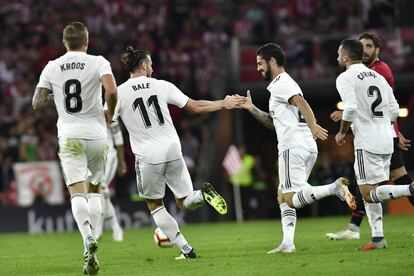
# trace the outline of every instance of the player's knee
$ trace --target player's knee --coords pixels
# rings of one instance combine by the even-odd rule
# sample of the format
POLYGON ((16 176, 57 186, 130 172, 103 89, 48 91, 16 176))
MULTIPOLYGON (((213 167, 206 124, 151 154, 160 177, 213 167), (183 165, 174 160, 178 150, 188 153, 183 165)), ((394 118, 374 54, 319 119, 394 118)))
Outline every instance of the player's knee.
POLYGON ((277 196, 277 200, 279 204, 279 205, 283 203, 286 203, 284 199, 283 194, 280 189, 279 191, 278 189, 277 196))
POLYGON ((96 185, 89 184, 88 191, 88 193, 100 193, 101 184, 100 186, 100 184, 96 185))
POLYGON ((404 166, 401 167, 390 171, 390 180, 392 181, 396 181, 394 180, 398 179, 407 174, 406 170, 404 166))
POLYGON ((369 191, 367 192, 361 192, 361 195, 364 200, 365 201, 371 203, 373 202, 369 191))
POLYGON ((184 206, 184 202, 185 198, 176 198, 176 203, 178 207, 182 210, 186 210, 184 206))
POLYGON ((288 205, 290 208, 295 208, 295 206, 294 206, 292 198, 288 199, 285 200, 285 201, 288 205))
POLYGON ((164 205, 162 199, 146 199, 148 208, 150 211, 151 212, 164 205))

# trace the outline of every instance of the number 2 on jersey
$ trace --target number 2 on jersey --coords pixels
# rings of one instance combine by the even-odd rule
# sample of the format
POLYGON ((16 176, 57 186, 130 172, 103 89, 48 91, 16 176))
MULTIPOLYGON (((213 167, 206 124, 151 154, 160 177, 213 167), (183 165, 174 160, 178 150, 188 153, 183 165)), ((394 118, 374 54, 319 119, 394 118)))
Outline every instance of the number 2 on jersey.
POLYGON ((369 97, 373 97, 376 91, 376 95, 377 97, 373 102, 371 106, 372 116, 372 117, 377 118, 382 118, 383 116, 383 112, 381 111, 376 110, 377 106, 382 102, 382 97, 379 88, 375 86, 369 86, 367 92, 369 97))
MULTIPOLYGON (((144 103, 144 101, 142 97, 135 99, 133 103, 133 108, 134 112, 137 108, 139 108, 142 118, 146 127, 146 128, 150 128, 152 125, 148 114, 147 109, 144 103)), ((148 109, 152 104, 154 109, 157 116, 159 125, 163 125, 164 124, 164 120, 162 112, 158 102, 158 99, 156 95, 151 95, 148 99, 147 103, 148 109)))

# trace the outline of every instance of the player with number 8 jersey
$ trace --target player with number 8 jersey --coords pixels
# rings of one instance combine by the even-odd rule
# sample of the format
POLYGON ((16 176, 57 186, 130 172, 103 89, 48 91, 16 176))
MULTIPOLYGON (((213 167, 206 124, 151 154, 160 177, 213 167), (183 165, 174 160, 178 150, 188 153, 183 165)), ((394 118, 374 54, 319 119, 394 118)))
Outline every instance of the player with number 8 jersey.
POLYGON ((104 177, 107 149, 107 134, 102 99, 102 85, 105 89, 105 96, 111 118, 116 104, 117 94, 117 88, 109 62, 101 56, 95 56, 86 54, 89 42, 89 34, 85 25, 80 22, 72 22, 66 26, 63 32, 63 42, 67 52, 62 56, 48 63, 42 72, 33 99, 33 109, 38 110, 53 103, 58 113, 58 119, 59 157, 64 178, 71 197, 72 212, 83 239, 82 243, 84 248, 84 262, 83 271, 87 274, 96 274, 100 267, 96 254, 98 246, 96 240, 95 231, 99 224, 102 211, 100 187, 104 177))
POLYGON ((90 139, 99 139, 107 137, 107 133, 102 102, 102 86, 100 78, 105 75, 112 75, 110 64, 104 57, 91 55, 81 51, 68 51, 62 56, 48 63, 42 72, 37 87, 41 87, 46 88, 53 92, 54 101, 59 116, 57 124, 58 132, 58 137, 90 139))

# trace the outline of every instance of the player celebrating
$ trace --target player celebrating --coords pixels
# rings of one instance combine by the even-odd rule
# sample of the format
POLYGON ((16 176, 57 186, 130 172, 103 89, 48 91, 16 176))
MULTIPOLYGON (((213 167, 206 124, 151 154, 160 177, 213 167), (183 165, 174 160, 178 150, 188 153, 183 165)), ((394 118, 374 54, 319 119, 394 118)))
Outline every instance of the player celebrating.
POLYGON ((312 110, 304 98, 300 86, 284 71, 285 55, 281 47, 271 42, 260 47, 257 51, 257 69, 270 84, 267 88, 271 95, 269 101, 269 113, 259 110, 252 102, 250 91, 247 91, 247 101, 240 106, 249 111, 257 120, 268 128, 276 130, 278 140, 279 162, 279 181, 278 200, 281 212, 283 239, 282 244, 267 253, 291 253, 295 251, 294 240, 294 233, 296 225, 296 213, 295 208, 301 208, 325 197, 334 195, 346 201, 350 207, 354 209, 355 201, 347 186, 349 181, 342 177, 330 184, 316 187, 306 183, 317 158, 317 149, 316 138, 323 140, 327 139, 327 131, 317 124, 312 110))
POLYGON ((102 214, 101 219, 96 230, 96 238, 99 239, 102 234, 105 219, 108 220, 113 234, 113 240, 119 242, 123 241, 123 231, 120 225, 113 205, 110 199, 109 189, 109 185, 114 178, 116 173, 121 176, 126 174, 127 169, 125 161, 123 144, 124 144, 122 133, 118 121, 111 122, 107 121, 109 126, 107 131, 108 137, 108 144, 109 150, 108 150, 104 181, 101 186, 102 202, 102 214))
MULTIPOLYGON (((380 47, 379 39, 373 33, 364 33, 359 38, 363 46, 364 52, 362 59, 362 61, 365 65, 383 76, 391 87, 394 88, 394 79, 391 71, 387 64, 379 59, 380 47)), ((396 122, 394 122, 392 130, 394 139, 394 151, 391 158, 390 171, 390 180, 397 184, 396 185, 410 183, 411 179, 408 175, 405 168, 402 152, 402 150, 408 150, 411 141, 404 138, 404 137, 398 130, 396 122), (397 133, 399 133, 399 137, 397 137, 397 133)), ((334 233, 327 233, 326 235, 331 239, 337 240, 346 239, 360 239, 360 233, 359 228, 365 213, 364 203, 358 190, 356 194, 357 209, 352 212, 350 223, 348 225, 347 229, 334 233)), ((336 122, 341 120, 342 116, 342 111, 336 111, 331 114, 331 118, 336 122)), ((372 245, 374 244, 369 244, 365 247, 360 248, 362 249, 368 250, 377 248, 372 245)), ((409 201, 414 205, 414 201, 413 197, 408 197, 409 201)))
POLYGON ((198 208, 206 201, 221 214, 226 214, 227 210, 226 202, 214 189, 211 184, 206 183, 201 190, 194 191, 189 173, 182 156, 180 141, 172 121, 167 105, 172 104, 195 113, 211 112, 226 108, 234 108, 244 100, 228 96, 223 100, 217 101, 192 100, 181 92, 176 86, 169 82, 151 77, 153 71, 151 58, 149 54, 140 50, 134 50, 130 45, 122 58, 125 68, 130 74, 130 79, 118 87, 119 91, 119 99, 114 116, 120 116, 129 133, 131 146, 136 159, 137 186, 140 196, 146 199, 148 207, 156 224, 165 234, 169 239, 181 249, 181 255, 175 259, 192 259, 197 258, 196 253, 180 232, 177 222, 168 212, 164 206, 163 201, 166 184, 174 194, 178 207, 188 211, 192 211, 198 208))
POLYGON ((398 116, 399 107, 390 87, 385 79, 381 75, 361 64, 363 57, 363 46, 360 41, 353 39, 347 39, 342 41, 338 51, 338 62, 340 67, 347 70, 337 77, 336 85, 344 105, 340 129, 335 138, 338 145, 342 145, 345 141, 345 136, 351 125, 354 136, 355 161, 354 165, 355 173, 361 194, 365 202, 365 206, 372 231, 371 243, 360 249, 367 250, 379 248, 386 248, 387 244, 383 234, 383 215, 381 202, 401 197, 414 195, 414 187, 408 183, 399 186, 389 185, 378 186, 378 184, 389 179, 389 171, 391 156, 393 152, 393 137, 389 122, 394 122, 398 116))
POLYGON ((101 56, 94 56, 86 53, 89 41, 87 27, 82 22, 72 22, 63 29, 63 42, 67 52, 56 60, 50 61, 42 71, 33 99, 33 106, 34 110, 40 109, 54 102, 58 113, 57 125, 59 142, 59 156, 65 181, 71 197, 72 212, 83 239, 84 251, 84 272, 88 274, 96 274, 100 268, 96 253, 98 245, 92 231, 97 227, 102 211, 100 189, 99 184, 103 181, 107 147, 107 135, 103 110, 101 85, 104 86, 110 115, 112 116, 116 103, 117 95, 116 83, 109 62, 101 56))

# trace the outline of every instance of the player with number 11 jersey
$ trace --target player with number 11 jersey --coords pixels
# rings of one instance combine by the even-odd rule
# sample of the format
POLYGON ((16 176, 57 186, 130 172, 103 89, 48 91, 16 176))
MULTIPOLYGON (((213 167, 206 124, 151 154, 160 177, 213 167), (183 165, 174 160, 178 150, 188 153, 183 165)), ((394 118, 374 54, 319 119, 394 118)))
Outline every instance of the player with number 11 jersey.
POLYGON ((123 121, 127 127, 129 132, 132 150, 136 156, 138 161, 153 164, 157 164, 179 159, 182 157, 180 141, 168 109, 168 104, 172 104, 182 108, 186 105, 189 98, 184 94, 173 84, 169 82, 145 76, 140 76, 130 79, 118 87, 119 95, 119 100, 115 114, 119 111, 123 121), (135 110, 135 116, 128 115, 135 110))

